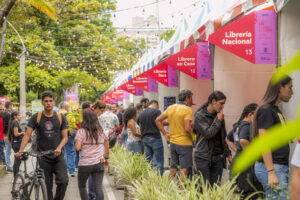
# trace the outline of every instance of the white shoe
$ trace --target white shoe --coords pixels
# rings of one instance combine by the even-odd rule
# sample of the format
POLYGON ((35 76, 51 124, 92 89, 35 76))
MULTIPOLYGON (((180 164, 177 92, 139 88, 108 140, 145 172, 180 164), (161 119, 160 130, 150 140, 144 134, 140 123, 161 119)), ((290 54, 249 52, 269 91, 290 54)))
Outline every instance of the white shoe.
MULTIPOLYGON (((22 180, 21 179, 17 179, 16 184, 21 184, 22 182, 22 180)), ((12 183, 14 183, 14 179, 13 178, 12 183)))

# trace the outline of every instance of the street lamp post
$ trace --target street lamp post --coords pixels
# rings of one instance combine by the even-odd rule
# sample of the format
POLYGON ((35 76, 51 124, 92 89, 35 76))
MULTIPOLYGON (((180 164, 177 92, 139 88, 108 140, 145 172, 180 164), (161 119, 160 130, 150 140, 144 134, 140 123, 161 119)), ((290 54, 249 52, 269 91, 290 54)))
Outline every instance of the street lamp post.
POLYGON ((17 34, 22 44, 22 51, 20 55, 17 56, 20 58, 20 106, 21 120, 21 124, 25 122, 26 120, 26 90, 25 73, 25 58, 26 48, 23 41, 18 32, 10 22, 5 18, 6 22, 10 25, 17 34))

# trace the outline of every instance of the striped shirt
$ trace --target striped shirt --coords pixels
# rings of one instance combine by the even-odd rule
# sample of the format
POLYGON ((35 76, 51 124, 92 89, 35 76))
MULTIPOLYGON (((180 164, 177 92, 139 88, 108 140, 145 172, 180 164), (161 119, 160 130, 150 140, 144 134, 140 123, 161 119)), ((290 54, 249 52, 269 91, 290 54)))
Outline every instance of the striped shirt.
POLYGON ((87 140, 86 135, 86 131, 83 129, 79 129, 76 135, 75 140, 77 141, 81 141, 82 143, 81 152, 81 156, 78 165, 81 166, 88 166, 97 164, 101 161, 99 160, 104 158, 104 141, 109 139, 108 138, 102 131, 100 132, 99 130, 99 134, 98 143, 97 145, 95 141, 87 140))

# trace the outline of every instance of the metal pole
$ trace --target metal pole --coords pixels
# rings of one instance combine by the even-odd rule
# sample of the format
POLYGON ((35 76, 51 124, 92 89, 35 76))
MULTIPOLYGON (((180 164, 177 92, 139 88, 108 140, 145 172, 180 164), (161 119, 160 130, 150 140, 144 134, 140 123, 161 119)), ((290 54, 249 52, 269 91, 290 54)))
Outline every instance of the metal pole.
POLYGON ((7 22, 14 30, 17 34, 22 44, 23 49, 22 50, 21 54, 17 56, 20 58, 20 106, 21 120, 21 124, 26 122, 26 90, 25 73, 25 56, 26 48, 22 39, 20 35, 11 23, 6 19, 5 19, 7 22))
POLYGON ((26 94, 25 71, 25 54, 22 54, 20 60, 20 107, 21 119, 21 123, 24 123, 26 120, 26 94))
POLYGON ((156 0, 156 9, 157 21, 158 35, 158 45, 160 41, 160 23, 159 8, 159 0, 156 0))

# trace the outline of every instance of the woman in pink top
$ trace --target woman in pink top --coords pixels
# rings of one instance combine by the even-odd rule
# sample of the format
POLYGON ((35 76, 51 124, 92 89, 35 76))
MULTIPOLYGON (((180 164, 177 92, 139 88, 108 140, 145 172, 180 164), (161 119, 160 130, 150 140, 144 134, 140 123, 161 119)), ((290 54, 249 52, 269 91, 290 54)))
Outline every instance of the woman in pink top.
POLYGON ((89 175, 92 175, 96 194, 96 200, 103 200, 104 196, 102 188, 102 185, 104 173, 104 159, 108 159, 109 151, 109 144, 108 137, 104 134, 96 115, 96 113, 90 110, 85 110, 83 113, 83 120, 81 124, 81 127, 78 131, 75 138, 76 141, 75 148, 77 151, 81 150, 81 157, 79 161, 78 168, 78 184, 80 195, 82 200, 88 200, 88 196, 86 187, 86 183, 89 175))

